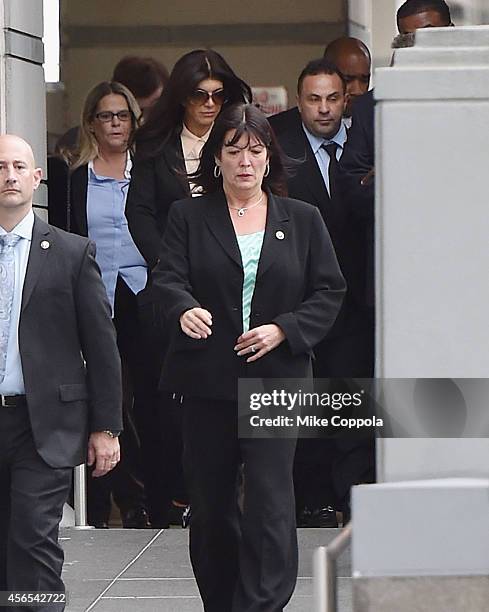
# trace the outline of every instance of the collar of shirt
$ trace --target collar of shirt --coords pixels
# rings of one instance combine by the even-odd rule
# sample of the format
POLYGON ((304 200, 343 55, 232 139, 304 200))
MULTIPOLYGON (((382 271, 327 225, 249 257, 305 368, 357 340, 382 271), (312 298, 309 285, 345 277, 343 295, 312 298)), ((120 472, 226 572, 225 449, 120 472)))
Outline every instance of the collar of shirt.
POLYGON ((323 144, 327 144, 334 143, 338 144, 340 149, 342 150, 347 139, 347 132, 345 124, 343 118, 338 131, 333 138, 329 139, 324 139, 323 137, 319 137, 313 134, 308 130, 304 124, 302 124, 303 129, 313 151, 315 155, 316 155, 323 144))
MULTIPOLYGON (((131 172, 133 164, 131 156, 128 149, 126 159, 126 164, 124 172, 124 177, 127 181, 131 179, 131 172)), ((94 161, 90 160, 88 163, 88 171, 90 176, 99 180, 108 180, 106 179, 115 180, 110 177, 104 177, 96 174, 94 168, 94 161)))
POLYGON ((182 126, 181 139, 184 156, 185 159, 198 159, 200 156, 201 149, 208 139, 211 131, 212 127, 203 135, 199 137, 194 134, 183 124, 182 126))
MULTIPOLYGON (((13 229, 10 233, 14 234, 30 241, 32 240, 32 234, 34 222, 34 213, 31 209, 27 214, 13 229)), ((0 228, 0 235, 4 235, 8 233, 1 225, 0 228)))

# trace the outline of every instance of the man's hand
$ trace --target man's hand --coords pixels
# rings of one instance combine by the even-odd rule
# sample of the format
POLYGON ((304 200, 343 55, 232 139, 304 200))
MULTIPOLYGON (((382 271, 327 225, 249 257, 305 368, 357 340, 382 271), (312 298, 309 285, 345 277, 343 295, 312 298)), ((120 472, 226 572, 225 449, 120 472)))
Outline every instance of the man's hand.
POLYGON ((242 335, 237 339, 237 343, 234 349, 239 356, 250 354, 251 356, 246 360, 248 363, 255 361, 274 349, 285 339, 285 335, 281 328, 275 324, 267 324, 252 329, 242 335))
POLYGON ((364 186, 368 185, 375 177, 375 169, 374 167, 364 176, 363 176, 360 182, 361 185, 364 186))
POLYGON ((120 460, 120 450, 118 438, 112 438, 107 434, 103 432, 94 432, 90 434, 88 445, 88 456, 87 463, 90 467, 95 464, 95 468, 92 473, 92 476, 97 477, 103 476, 113 469, 120 460))
POLYGON ((211 313, 203 308, 195 307, 184 312, 180 317, 180 325, 183 332, 190 337, 196 339, 204 339, 211 335, 212 317, 211 313))

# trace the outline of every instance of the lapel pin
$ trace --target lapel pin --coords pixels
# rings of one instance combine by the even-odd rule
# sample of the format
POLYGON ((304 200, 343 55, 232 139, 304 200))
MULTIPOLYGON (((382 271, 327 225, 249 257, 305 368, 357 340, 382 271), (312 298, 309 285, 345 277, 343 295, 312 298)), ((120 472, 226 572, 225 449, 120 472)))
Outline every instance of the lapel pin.
POLYGON ((50 246, 50 245, 49 241, 45 240, 44 240, 40 242, 40 247, 44 250, 48 249, 50 246))
POLYGON ((284 232, 279 230, 275 233, 275 237, 279 240, 283 240, 285 237, 285 236, 284 232))

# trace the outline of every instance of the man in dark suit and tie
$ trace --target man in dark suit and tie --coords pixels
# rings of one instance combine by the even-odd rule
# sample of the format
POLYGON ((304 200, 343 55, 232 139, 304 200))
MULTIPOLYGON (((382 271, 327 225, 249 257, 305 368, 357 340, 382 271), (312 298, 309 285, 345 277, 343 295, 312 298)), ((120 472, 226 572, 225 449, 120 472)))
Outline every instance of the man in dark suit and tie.
MULTIPOLYGON (((73 466, 87 461, 95 466, 93 476, 101 476, 113 468, 119 460, 118 435, 122 427, 120 410, 121 402, 120 364, 108 302, 94 257, 94 247, 87 239, 68 234, 43 222, 32 211, 33 192, 41 182, 42 170, 36 167, 31 147, 18 136, 4 135, 0 137, 0 591, 29 592, 65 592, 61 576, 63 553, 58 543, 58 529, 64 504, 69 494, 73 466)), ((21 610, 64 610, 62 596, 58 596, 58 604, 33 607, 21 603, 21 610)))
MULTIPOLYGON (((342 200, 339 190, 339 163, 347 138, 347 131, 343 118, 347 102, 346 84, 342 74, 329 60, 323 58, 309 62, 298 78, 297 107, 269 119, 286 154, 303 162, 288 182, 289 196, 309 202, 318 207, 327 225, 343 273, 347 281, 347 295, 337 321, 325 340, 315 348, 314 375, 318 378, 370 377, 373 372, 373 310, 365 303, 363 250, 365 231, 362 219, 356 218, 342 200)), ((365 460, 366 473, 358 474, 356 465, 351 473, 344 467, 332 445, 319 441, 302 440, 298 447, 295 476, 300 525, 336 527, 336 517, 330 502, 335 496, 348 517, 348 494, 351 483, 369 481, 372 476, 372 458, 365 460), (342 472, 341 483, 335 478, 336 486, 332 488, 330 471, 332 463, 342 472), (306 516, 300 516, 306 506, 306 516), (314 516, 308 516, 308 510, 312 510, 314 516)), ((351 447, 345 453, 351 456, 351 447)))

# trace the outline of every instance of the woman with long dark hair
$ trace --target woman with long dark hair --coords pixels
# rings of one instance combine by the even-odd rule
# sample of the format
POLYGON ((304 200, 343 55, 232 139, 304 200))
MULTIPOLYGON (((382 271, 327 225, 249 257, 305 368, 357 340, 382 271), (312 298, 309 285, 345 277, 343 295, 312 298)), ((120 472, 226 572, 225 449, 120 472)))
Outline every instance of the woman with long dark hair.
MULTIPOLYGON (((248 85, 236 75, 221 55, 212 50, 195 50, 184 55, 176 62, 162 95, 153 107, 146 121, 136 134, 136 160, 133 169, 126 211, 131 233, 150 270, 156 265, 169 208, 173 201, 186 197, 199 195, 201 190, 187 178, 198 168, 201 150, 219 113, 231 103, 251 101, 251 91, 248 85)), ((162 477, 168 484, 166 493, 169 499, 169 517, 178 516, 187 503, 181 464, 181 397, 170 392, 162 397, 161 424, 165 459, 161 467, 162 477)), ((154 328, 151 334, 154 340, 155 378, 160 372, 167 340, 154 328)), ((156 316, 149 277, 148 287, 140 297, 141 308, 149 325, 156 316)), ((165 526, 167 508, 162 508, 161 526, 165 526)))
POLYGON ((156 263, 162 235, 165 227, 168 210, 172 202, 196 193, 186 177, 197 169, 201 150, 219 113, 227 106, 234 103, 251 101, 251 91, 248 85, 236 75, 221 55, 212 50, 195 50, 184 55, 176 62, 163 93, 152 109, 145 123, 136 134, 137 152, 127 204, 127 213, 131 234, 151 269, 156 263))
POLYGON ((330 330, 338 313, 346 287, 326 228, 317 207, 284 197, 284 159, 268 122, 259 109, 249 104, 236 104, 221 112, 202 151, 200 169, 191 177, 203 191, 202 197, 181 200, 172 205, 157 267, 153 272, 154 294, 160 299, 171 339, 162 374, 162 386, 184 395, 183 416, 184 462, 191 504, 190 541, 191 560, 206 612, 282 611, 293 592, 297 575, 297 545, 292 472, 296 440, 292 438, 238 436, 238 378, 310 378, 312 349, 330 330), (237 503, 237 473, 243 464, 244 501, 241 515, 237 503))

